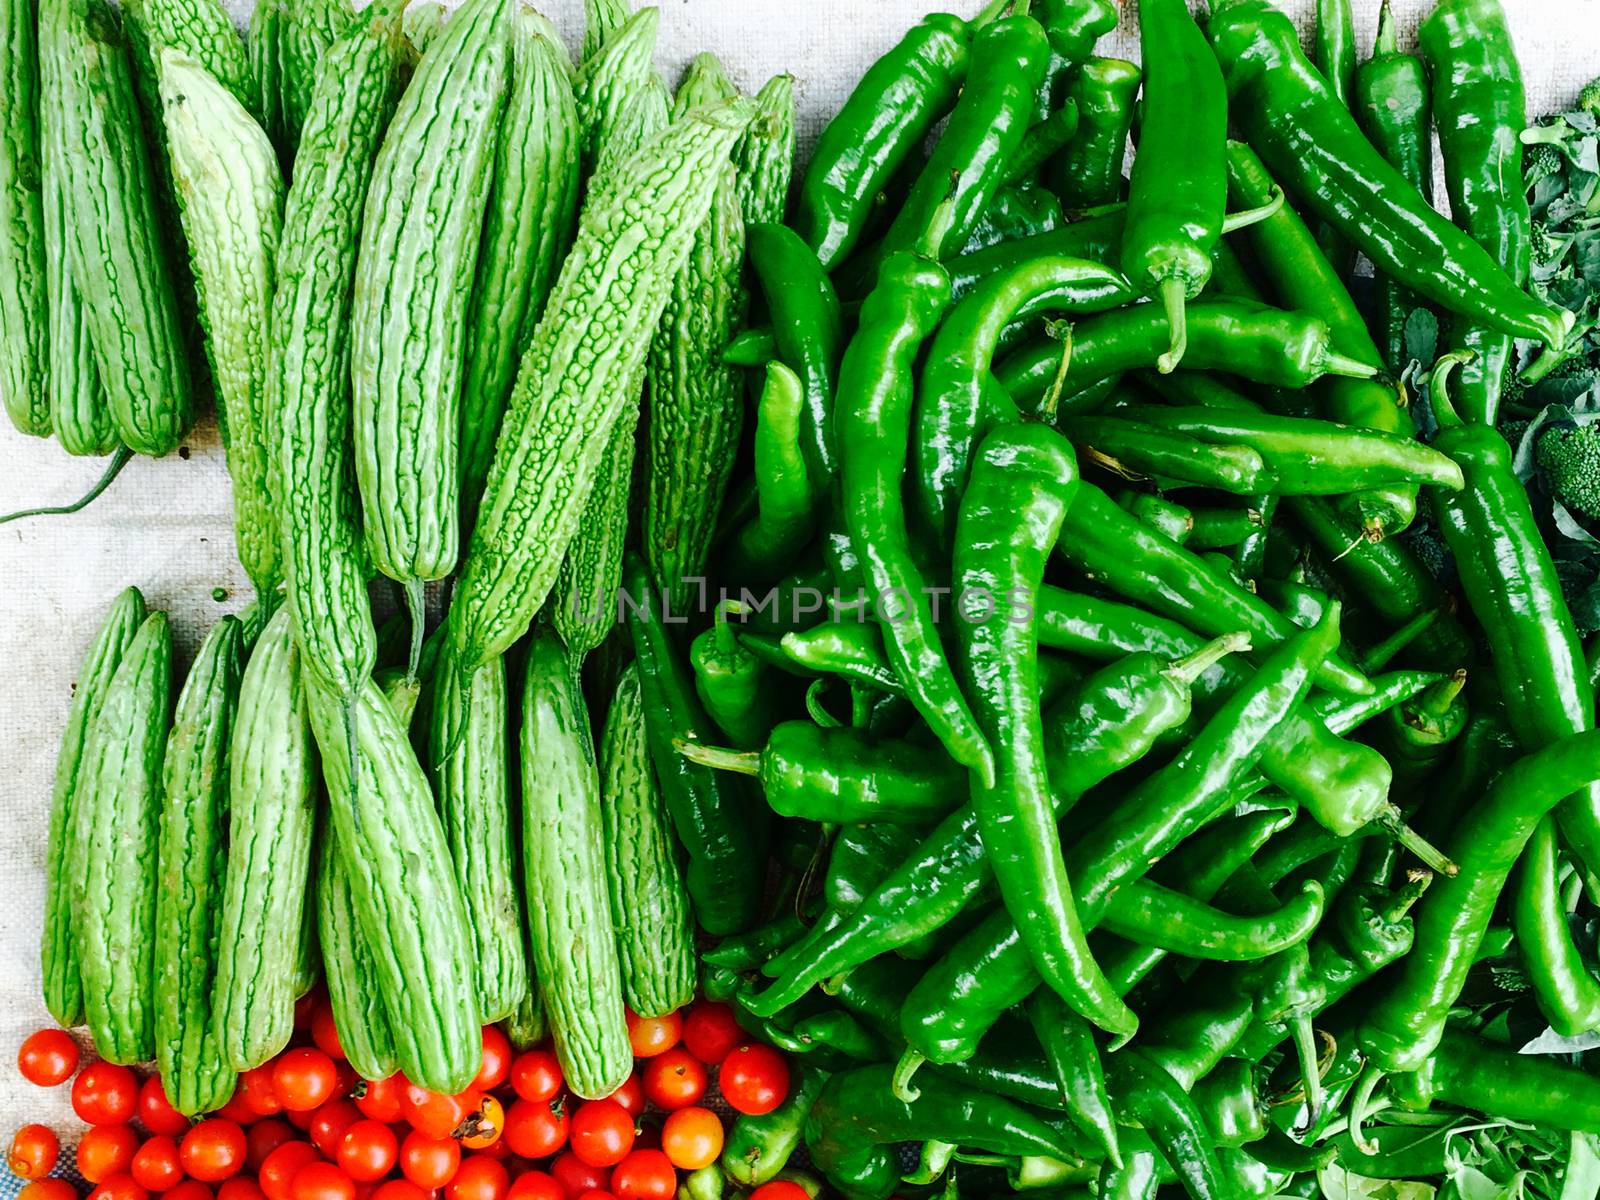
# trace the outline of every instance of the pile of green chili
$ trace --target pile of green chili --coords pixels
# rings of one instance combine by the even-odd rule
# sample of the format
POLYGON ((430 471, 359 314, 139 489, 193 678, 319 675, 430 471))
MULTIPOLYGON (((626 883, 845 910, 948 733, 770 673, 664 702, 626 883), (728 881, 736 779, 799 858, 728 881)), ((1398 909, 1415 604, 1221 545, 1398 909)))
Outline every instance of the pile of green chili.
POLYGON ((1580 1059, 1599 1034, 1600 758, 1593 674, 1499 418, 1500 395, 1586 334, 1544 287, 1530 292, 1530 210, 1522 169, 1526 102, 1500 0, 1440 0, 1405 51, 1385 10, 1373 56, 1358 62, 1348 0, 1320 0, 1312 50, 1271 0, 1219 0, 1197 21, 1185 0, 1140 0, 1140 67, 1093 54, 1120 17, 1113 0, 998 0, 970 20, 931 14, 871 68, 819 139, 787 223, 751 230, 749 264, 769 321, 729 346, 729 359, 752 368, 754 478, 720 545, 725 606, 685 666, 720 740, 679 740, 686 763, 755 776, 777 819, 766 923, 705 951, 706 988, 753 1030, 804 1056, 809 1082, 770 1124, 849 1200, 970 1193, 1116 1197, 1380 1194, 1375 1179, 1453 1180, 1512 1167, 1555 1175, 1549 1194, 1595 1196, 1600 1085, 1580 1059), (1431 206, 1435 130, 1452 217, 1431 206), (1438 332, 1433 356, 1412 357, 1418 319, 1438 332))

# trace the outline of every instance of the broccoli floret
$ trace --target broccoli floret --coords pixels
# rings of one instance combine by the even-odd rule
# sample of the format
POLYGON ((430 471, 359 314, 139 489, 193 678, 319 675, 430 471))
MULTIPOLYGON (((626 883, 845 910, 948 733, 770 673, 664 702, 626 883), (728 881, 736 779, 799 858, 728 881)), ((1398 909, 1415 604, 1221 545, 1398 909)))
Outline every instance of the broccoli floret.
POLYGON ((1537 220, 1531 224, 1531 250, 1533 261, 1537 267, 1546 267, 1559 263, 1565 255, 1572 239, 1552 233, 1545 221, 1537 220))
POLYGON ((1583 86, 1578 96, 1577 103, 1577 109, 1592 115, 1600 116, 1600 77, 1583 86))
POLYGON ((1557 176, 1562 172, 1564 164, 1561 153, 1555 146, 1548 143, 1537 143, 1528 148, 1524 162, 1524 174, 1526 187, 1531 190, 1545 179, 1557 176))
POLYGON ((1581 426, 1551 425, 1539 433, 1535 447, 1535 458, 1549 491, 1570 509, 1592 519, 1600 519, 1600 423, 1581 426))

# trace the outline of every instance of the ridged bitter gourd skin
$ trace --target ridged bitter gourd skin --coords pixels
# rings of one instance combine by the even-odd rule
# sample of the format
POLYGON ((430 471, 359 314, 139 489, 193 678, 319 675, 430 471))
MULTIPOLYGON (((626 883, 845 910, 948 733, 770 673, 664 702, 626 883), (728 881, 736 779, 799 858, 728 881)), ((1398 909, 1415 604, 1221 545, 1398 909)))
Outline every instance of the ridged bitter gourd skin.
POLYGON ((277 473, 284 496, 294 498, 280 512, 287 594, 305 666, 324 688, 342 696, 353 695, 376 664, 377 644, 367 593, 367 573, 356 502, 349 479, 350 435, 349 317, 361 218, 374 160, 397 95, 402 52, 397 0, 384 0, 326 53, 304 125, 286 203, 278 263, 267 386, 277 473))
POLYGON ((537 629, 528 646, 520 731, 522 775, 524 880, 534 967, 566 1082, 582 1098, 608 1097, 625 1082, 632 1068, 621 983, 621 972, 606 880, 598 774, 587 712, 568 653, 552 629, 537 629))
POLYGON ((159 83, 159 62, 163 50, 174 49, 197 61, 220 85, 227 89, 257 122, 261 119, 260 98, 248 49, 225 8, 215 0, 127 0, 122 7, 134 50, 136 79, 148 112, 154 117, 161 111, 156 90, 159 83))
POLYGON ((756 113, 732 156, 737 176, 740 206, 745 224, 781 223, 785 216, 792 177, 795 144, 796 114, 793 76, 781 73, 768 80, 754 98, 756 113))
POLYGON ((575 80, 575 93, 582 140, 581 144, 583 164, 587 174, 594 177, 604 135, 624 124, 624 113, 635 101, 645 83, 653 74, 652 64, 659 26, 659 10, 652 7, 639 10, 626 18, 592 55, 586 47, 581 68, 575 80))
POLYGON ((581 51, 581 59, 585 64, 595 57, 622 26, 626 24, 632 13, 628 0, 584 0, 585 25, 581 51))
POLYGON ((213 1016, 223 1055, 240 1072, 263 1064, 287 1045, 294 1028, 294 977, 309 886, 312 843, 317 811, 316 755, 309 728, 307 689, 288 609, 280 608, 260 633, 243 676, 231 750, 229 856, 218 952, 213 1016))
POLYGON ((84 757, 82 787, 76 801, 73 876, 81 882, 75 905, 86 1022, 98 1052, 111 1063, 135 1064, 153 1058, 155 1022, 154 958, 161 778, 170 710, 171 639, 166 613, 156 612, 146 617, 119 663, 97 714, 84 757))
POLYGON ((165 753, 158 856, 159 878, 156 914, 154 971, 156 1062, 169 1104, 192 1117, 224 1105, 232 1095, 236 1076, 223 1057, 212 1021, 212 993, 227 863, 231 739, 240 682, 241 624, 227 615, 212 628, 201 646, 178 697, 165 753))
POLYGON ((145 618, 144 600, 136 588, 129 587, 117 597, 79 667, 61 741, 55 775, 47 845, 45 906, 41 950, 43 993, 46 1008, 60 1026, 71 1028, 83 1020, 83 998, 74 912, 82 880, 76 869, 77 808, 87 788, 89 762, 86 755, 90 735, 120 662, 145 618))
POLYGON ((749 107, 739 101, 696 113, 648 141, 634 161, 610 172, 580 214, 579 231, 519 372, 508 409, 507 436, 500 438, 478 522, 448 618, 457 662, 470 669, 503 652, 524 633, 551 590, 603 460, 612 430, 628 404, 627 386, 641 368, 649 337, 666 305, 672 279, 689 254, 694 235, 708 211, 730 149, 748 121, 749 107))
POLYGON ((160 457, 176 448, 192 417, 192 387, 174 283, 174 264, 168 258, 152 170, 134 91, 128 46, 120 15, 102 0, 62 0, 64 51, 73 67, 66 82, 65 110, 78 118, 66 122, 67 227, 71 234, 72 268, 87 313, 98 370, 120 439, 133 451, 160 457))
POLYGON ((311 106, 319 66, 328 49, 348 31, 356 15, 350 0, 280 0, 281 10, 278 37, 280 103, 286 143, 291 149, 297 147, 306 118, 311 106))
POLYGON ((507 0, 469 0, 429 47, 398 104, 376 161, 366 203, 351 320, 354 448, 368 551, 376 569, 404 584, 443 578, 456 566, 459 537, 459 420, 466 321, 503 104, 508 42, 507 0))
POLYGON ((42 152, 39 123, 40 71, 34 0, 0 0, 0 311, 6 315, 0 326, 0 398, 14 426, 26 435, 47 436, 51 431, 51 415, 47 385, 49 365, 42 152))
POLYGON ((600 747, 601 801, 611 910, 616 931, 625 1000, 632 1012, 645 1017, 663 1016, 684 1006, 693 998, 697 984, 691 907, 677 863, 677 845, 650 757, 644 725, 642 699, 636 667, 630 666, 621 677, 607 716, 600 747))
POLYGON ((376 976, 375 960, 361 931, 337 835, 330 825, 325 826, 319 842, 316 887, 319 940, 329 1001, 345 1058, 363 1079, 383 1079, 394 1073, 398 1066, 384 998, 376 976))
POLYGON ((246 50, 255 89, 255 101, 251 106, 258 114, 263 128, 286 161, 291 156, 287 151, 286 120, 283 108, 283 82, 282 29, 284 21, 283 0, 260 0, 253 5, 246 37, 246 50))
POLYGON ((282 217, 283 183, 275 152, 265 133, 232 92, 195 59, 171 48, 159 52, 160 92, 171 168, 191 260, 232 485, 237 553, 259 596, 270 596, 283 577, 279 506, 274 503, 267 398, 269 331, 282 217))

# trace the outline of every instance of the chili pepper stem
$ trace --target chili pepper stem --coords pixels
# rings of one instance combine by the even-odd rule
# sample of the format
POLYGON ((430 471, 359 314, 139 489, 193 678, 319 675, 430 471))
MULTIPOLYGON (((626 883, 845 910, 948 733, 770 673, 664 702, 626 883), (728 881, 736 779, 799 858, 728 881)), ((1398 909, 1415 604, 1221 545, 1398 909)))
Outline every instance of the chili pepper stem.
POLYGON ((1215 639, 1191 654, 1173 661, 1163 672, 1168 678, 1181 685, 1189 685, 1216 663, 1234 653, 1248 653, 1252 647, 1249 634, 1241 632, 1224 635, 1215 639))
POLYGON ((1395 22, 1389 0, 1384 0, 1380 8, 1373 57, 1378 57, 1398 53, 1398 42, 1395 22))
POLYGON ((1442 607, 1435 607, 1418 614, 1393 633, 1373 646, 1359 658, 1359 665, 1364 672, 1371 673, 1380 671, 1401 651, 1436 622, 1443 611, 1442 607))
POLYGON ((718 606, 715 612, 713 621, 714 635, 719 653, 730 658, 738 654, 740 648, 729 618, 734 615, 742 616, 747 610, 741 602, 728 600, 718 606))
POLYGON ((1467 678, 1467 671, 1462 668, 1456 670, 1450 677, 1423 693, 1414 709, 1419 716, 1436 718, 1445 717, 1464 688, 1467 678))
POLYGON ((823 728, 839 728, 842 724, 827 709, 822 700, 822 696, 826 691, 829 682, 825 679, 816 679, 808 686, 805 695, 805 705, 808 716, 818 725, 823 728))
POLYGON ((420 579, 410 579, 404 585, 405 602, 411 626, 411 635, 406 678, 409 683, 417 680, 424 637, 426 612, 424 594, 424 582, 420 579))
POLYGON ((1352 1142, 1363 1154, 1374 1155, 1380 1151, 1378 1144, 1365 1136, 1363 1126, 1366 1119, 1382 1107, 1374 1107, 1372 1103, 1376 1088, 1386 1073, 1376 1066, 1369 1066, 1358 1082, 1350 1100, 1348 1120, 1348 1129, 1352 1142))
POLYGON ((1320 1118, 1324 1097, 1321 1072, 1312 1020, 1309 1014, 1292 1017, 1288 1023, 1300 1066, 1307 1113, 1306 1128, 1315 1128, 1320 1118))
POLYGON ((918 1165, 914 1171, 902 1177, 902 1181, 914 1185, 931 1185, 946 1171, 957 1147, 950 1143, 932 1140, 923 1143, 919 1156, 918 1165))
POLYGON ((134 452, 126 447, 121 447, 112 456, 106 469, 90 489, 83 496, 66 505, 41 507, 14 512, 0 517, 0 525, 14 521, 38 516, 65 515, 80 511, 107 490, 130 460, 134 452))
POLYGON ((1160 373, 1169 374, 1179 365, 1187 348, 1187 331, 1186 308, 1188 289, 1186 282, 1175 276, 1163 279, 1159 290, 1162 303, 1165 309, 1169 325, 1169 349, 1158 358, 1157 366, 1160 373))
POLYGON ((1327 374, 1355 378, 1372 378, 1378 374, 1378 367, 1330 350, 1323 357, 1323 372, 1327 374))
POLYGON ((1377 821, 1399 843, 1432 870, 1437 873, 1452 877, 1459 873, 1459 866, 1405 823, 1398 807, 1389 804, 1377 821))
POLYGON ((999 18, 1014 0, 992 0, 972 19, 971 24, 974 29, 980 28, 991 23, 999 18))
POLYGON ((1460 350, 1443 355, 1435 363, 1429 377, 1429 395, 1436 422, 1441 429, 1458 428, 1464 423, 1451 402, 1448 393, 1448 380, 1456 367, 1472 361, 1476 356, 1473 350, 1460 350))
POLYGON ((927 1060, 922 1053, 908 1046, 896 1064, 892 1078, 891 1089, 896 1098, 908 1102, 913 1102, 921 1095, 920 1090, 912 1085, 911 1080, 918 1070, 927 1060))
POLYGON ((1435 877, 1431 871, 1417 871, 1410 874, 1406 886, 1396 891, 1389 904, 1382 914, 1383 919, 1386 923, 1395 924, 1402 920, 1426 892, 1435 877))
POLYGON ((728 748, 712 746, 679 738, 673 740, 674 748, 684 757, 696 763, 718 769, 754 776, 760 773, 761 751, 736 751, 728 748))
POLYGON ((851 684, 849 688, 851 703, 851 721, 854 728, 863 728, 869 723, 872 705, 872 697, 868 690, 851 684))
POLYGON ((1049 331, 1053 337, 1059 328, 1062 348, 1055 376, 1041 403, 1039 415, 1046 423, 1053 423, 1058 409, 1061 396, 1070 367, 1072 348, 1072 325, 1068 323, 1052 325, 1049 331))
POLYGON ((1269 201, 1258 207, 1226 215, 1223 220, 1222 231, 1225 236, 1248 227, 1272 216, 1282 209, 1285 202, 1285 195, 1281 188, 1274 184, 1269 201))

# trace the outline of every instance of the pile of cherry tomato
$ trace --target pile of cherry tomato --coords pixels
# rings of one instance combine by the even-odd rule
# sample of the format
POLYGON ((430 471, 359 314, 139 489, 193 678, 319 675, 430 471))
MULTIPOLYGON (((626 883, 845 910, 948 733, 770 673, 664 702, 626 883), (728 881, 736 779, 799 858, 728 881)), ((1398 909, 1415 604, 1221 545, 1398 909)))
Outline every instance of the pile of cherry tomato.
MULTIPOLYGON (((169 1106, 158 1077, 98 1060, 79 1069, 79 1046, 64 1030, 44 1029, 26 1039, 17 1058, 23 1077, 44 1087, 70 1083, 73 1110, 88 1126, 76 1148, 77 1171, 93 1186, 88 1200, 327 1200, 676 1200, 681 1176, 716 1164, 725 1141, 721 1118, 703 1103, 712 1084, 735 1113, 764 1114, 781 1104, 789 1088, 788 1064, 772 1047, 750 1041, 726 1006, 705 1001, 663 1018, 628 1018, 637 1072, 611 1097, 583 1102, 567 1092, 557 1056, 545 1045, 517 1054, 499 1027, 484 1027, 482 1067, 469 1089, 450 1097, 412 1085, 400 1074, 381 1081, 362 1081, 345 1062, 328 1004, 308 996, 293 1044, 271 1061, 240 1076, 234 1096, 222 1109, 195 1123, 169 1106)), ((43 1124, 18 1130, 7 1158, 12 1171, 29 1181, 18 1200, 79 1200, 71 1183, 51 1176, 61 1154, 57 1135, 43 1124)), ((752 1194, 753 1200, 796 1200, 805 1193, 790 1183, 773 1183, 752 1194)))

